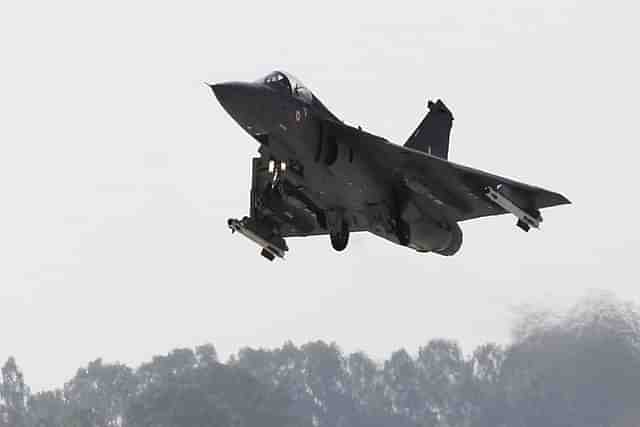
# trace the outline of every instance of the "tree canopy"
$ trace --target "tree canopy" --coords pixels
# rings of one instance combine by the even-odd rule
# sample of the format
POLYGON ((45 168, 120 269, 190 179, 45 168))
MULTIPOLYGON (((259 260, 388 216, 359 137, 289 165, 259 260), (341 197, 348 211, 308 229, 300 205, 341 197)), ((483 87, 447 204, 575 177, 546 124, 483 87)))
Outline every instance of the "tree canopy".
POLYGON ((637 307, 607 294, 589 295, 564 314, 537 309, 523 312, 513 328, 513 341, 505 347, 490 343, 479 346, 466 356, 454 340, 432 339, 412 353, 402 349, 393 352, 387 360, 376 361, 363 352, 345 354, 337 344, 315 341, 299 346, 289 342, 275 349, 243 348, 225 363, 220 362, 214 345, 206 344, 193 349, 177 349, 134 368, 97 359, 78 369, 77 374, 59 389, 32 394, 14 358, 9 358, 2 367, 0 386, 0 427, 290 427, 434 427, 507 426, 511 427, 546 426, 638 426, 640 419, 640 316, 637 307))

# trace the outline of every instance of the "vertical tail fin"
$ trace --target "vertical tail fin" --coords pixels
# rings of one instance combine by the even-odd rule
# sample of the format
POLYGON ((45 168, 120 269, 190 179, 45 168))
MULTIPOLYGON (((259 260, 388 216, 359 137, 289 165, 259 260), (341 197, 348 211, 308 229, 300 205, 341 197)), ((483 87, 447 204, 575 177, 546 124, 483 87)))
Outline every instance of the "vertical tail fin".
POLYGON ((450 111, 440 99, 436 102, 428 101, 429 112, 403 146, 425 152, 444 159, 448 159, 449 140, 453 117, 450 111))

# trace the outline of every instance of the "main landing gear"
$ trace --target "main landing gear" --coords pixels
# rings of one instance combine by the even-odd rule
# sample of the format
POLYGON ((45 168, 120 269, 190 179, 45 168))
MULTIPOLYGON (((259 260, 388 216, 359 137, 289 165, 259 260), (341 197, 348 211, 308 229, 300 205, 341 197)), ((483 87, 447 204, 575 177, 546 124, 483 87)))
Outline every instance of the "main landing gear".
POLYGON ((346 248, 348 244, 350 231, 348 222, 344 216, 344 212, 334 210, 327 213, 327 219, 331 243, 334 250, 338 251, 342 251, 346 248))

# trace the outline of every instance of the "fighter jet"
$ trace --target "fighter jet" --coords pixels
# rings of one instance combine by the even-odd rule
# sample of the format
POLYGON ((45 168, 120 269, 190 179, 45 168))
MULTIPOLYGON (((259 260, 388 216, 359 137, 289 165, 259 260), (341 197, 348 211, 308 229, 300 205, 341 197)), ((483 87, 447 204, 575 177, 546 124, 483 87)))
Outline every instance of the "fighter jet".
POLYGON ((350 126, 336 116, 308 89, 288 72, 276 71, 254 82, 232 82, 209 85, 224 109, 257 142, 259 156, 253 158, 249 214, 241 219, 228 219, 228 226, 257 243, 262 248, 261 255, 268 259, 283 258, 288 250, 285 238, 320 235, 329 235, 333 250, 344 251, 351 232, 368 232, 413 250, 451 256, 460 250, 463 235, 459 222, 481 217, 510 213, 517 218, 516 226, 525 231, 539 227, 542 221, 540 209, 570 203, 563 195, 448 161, 449 139, 454 116, 441 100, 429 101, 427 114, 402 147, 358 127, 350 126))

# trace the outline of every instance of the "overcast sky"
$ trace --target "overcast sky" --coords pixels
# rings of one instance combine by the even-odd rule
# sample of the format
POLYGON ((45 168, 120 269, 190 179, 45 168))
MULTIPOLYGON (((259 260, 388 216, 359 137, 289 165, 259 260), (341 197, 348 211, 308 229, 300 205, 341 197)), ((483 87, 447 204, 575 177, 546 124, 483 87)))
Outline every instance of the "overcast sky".
POLYGON ((0 361, 13 354, 35 390, 62 385, 80 367, 96 357, 136 365, 170 349, 212 342, 224 358, 244 346, 277 346, 290 339, 298 344, 317 339, 337 342, 345 351, 364 350, 378 359, 403 346, 413 354, 433 336, 458 339, 466 353, 485 341, 508 342, 512 308, 527 303, 569 304, 592 288, 609 289, 624 299, 640 302, 640 286, 636 266, 640 236, 638 228, 638 110, 639 84, 637 13, 620 2, 539 1, 517 7, 514 2, 419 2, 420 7, 391 1, 383 9, 370 2, 256 2, 6 1, 0 7, 0 361), (574 204, 545 210, 543 229, 525 234, 515 227, 514 217, 502 216, 462 223, 465 244, 455 257, 420 254, 367 234, 353 235, 347 252, 334 253, 326 236, 290 240, 287 261, 270 263, 258 255, 258 247, 228 230, 225 220, 248 213, 251 158, 258 147, 225 112, 203 82, 256 79, 275 69, 286 69, 300 78, 332 111, 347 122, 402 144, 426 112, 426 99, 442 98, 455 114, 450 153, 451 160, 566 194, 574 204))

